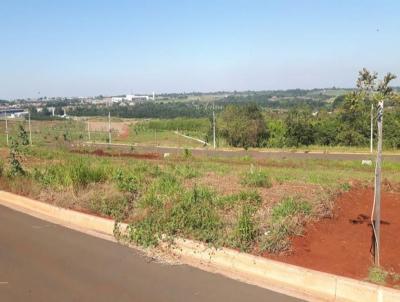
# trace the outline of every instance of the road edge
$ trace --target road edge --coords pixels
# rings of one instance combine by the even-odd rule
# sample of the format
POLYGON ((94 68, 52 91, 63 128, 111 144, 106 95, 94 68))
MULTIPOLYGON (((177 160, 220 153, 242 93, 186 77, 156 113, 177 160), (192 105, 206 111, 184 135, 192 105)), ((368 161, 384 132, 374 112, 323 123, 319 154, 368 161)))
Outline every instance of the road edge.
MULTIPOLYGON (((310 301, 338 301, 391 302, 400 301, 400 291, 394 289, 335 275, 321 272, 264 258, 243 253, 227 248, 212 248, 202 243, 191 240, 177 238, 173 245, 163 243, 163 248, 179 258, 184 263, 208 271, 221 274, 227 277, 285 294, 310 301)), ((0 191, 0 204, 7 207, 41 219, 55 223, 87 234, 116 242, 113 235, 115 224, 113 220, 108 219, 59 207, 4 191, 0 191)), ((126 224, 120 224, 121 229, 126 228, 126 224)))

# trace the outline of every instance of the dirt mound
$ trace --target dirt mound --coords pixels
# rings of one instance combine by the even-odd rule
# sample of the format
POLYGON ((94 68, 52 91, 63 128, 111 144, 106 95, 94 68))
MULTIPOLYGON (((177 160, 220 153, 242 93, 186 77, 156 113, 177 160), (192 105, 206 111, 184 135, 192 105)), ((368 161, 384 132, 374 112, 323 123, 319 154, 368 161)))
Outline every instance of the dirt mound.
POLYGON ((93 155, 101 157, 126 157, 142 159, 151 159, 153 160, 162 158, 160 157, 162 156, 158 153, 115 153, 107 152, 101 149, 97 149, 93 151, 73 150, 71 152, 80 154, 84 154, 93 155))
MULTIPOLYGON (((281 261, 317 270, 360 279, 365 279, 368 274, 369 267, 373 264, 371 252, 372 233, 370 220, 373 197, 373 188, 358 188, 342 194, 337 199, 334 211, 334 219, 325 219, 307 226, 304 236, 293 238, 293 251, 290 255, 276 256, 271 257, 281 261)), ((382 192, 381 254, 381 264, 388 271, 400 273, 400 193, 382 192)))

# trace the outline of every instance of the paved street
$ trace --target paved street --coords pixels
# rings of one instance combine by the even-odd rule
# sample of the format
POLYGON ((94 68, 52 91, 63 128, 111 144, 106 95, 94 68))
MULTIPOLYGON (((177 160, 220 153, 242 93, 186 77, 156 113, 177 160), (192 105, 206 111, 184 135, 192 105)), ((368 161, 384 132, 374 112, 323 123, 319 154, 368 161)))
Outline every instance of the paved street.
MULTIPOLYGON (((236 150, 234 151, 206 149, 191 149, 192 155, 227 158, 238 158, 246 156, 249 156, 255 159, 293 159, 304 160, 308 159, 321 160, 366 160, 370 159, 374 160, 377 156, 366 153, 335 153, 311 152, 307 153, 303 152, 275 151, 236 150)), ((161 153, 169 153, 173 154, 177 153, 181 154, 183 152, 183 148, 170 147, 140 146, 134 146, 134 150, 140 153, 148 152, 161 153)), ((400 162, 400 154, 383 154, 383 160, 385 161, 400 162)), ((131 145, 120 144, 111 144, 112 149, 123 151, 131 151, 131 145)), ((103 148, 109 146, 109 144, 103 143, 87 143, 87 145, 91 145, 99 148, 103 148)))
POLYGON ((168 265, 157 263, 140 255, 136 250, 71 230, 0 206, 0 301, 30 301, 34 302, 53 301, 61 302, 66 301, 111 301, 115 302, 124 301, 186 301, 222 301, 226 302, 247 301, 295 302, 299 300, 229 279, 222 276, 205 272, 185 265, 168 265))

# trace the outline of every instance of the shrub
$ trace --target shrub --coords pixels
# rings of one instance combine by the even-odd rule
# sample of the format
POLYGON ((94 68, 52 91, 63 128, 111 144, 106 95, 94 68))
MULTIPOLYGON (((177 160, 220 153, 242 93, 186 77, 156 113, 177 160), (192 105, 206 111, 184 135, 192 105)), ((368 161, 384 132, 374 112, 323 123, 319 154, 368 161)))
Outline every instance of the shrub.
POLYGON ((17 140, 11 139, 11 145, 9 151, 9 159, 10 169, 8 175, 11 177, 27 175, 21 164, 22 152, 20 148, 19 142, 17 140))
POLYGON ((368 281, 378 284, 384 285, 389 274, 389 273, 381 268, 376 266, 373 266, 369 268, 368 273, 368 281))
POLYGON ((138 176, 130 174, 125 173, 121 170, 118 170, 115 174, 113 178, 114 181, 116 182, 117 186, 120 190, 124 192, 137 193, 139 188, 140 181, 138 176))

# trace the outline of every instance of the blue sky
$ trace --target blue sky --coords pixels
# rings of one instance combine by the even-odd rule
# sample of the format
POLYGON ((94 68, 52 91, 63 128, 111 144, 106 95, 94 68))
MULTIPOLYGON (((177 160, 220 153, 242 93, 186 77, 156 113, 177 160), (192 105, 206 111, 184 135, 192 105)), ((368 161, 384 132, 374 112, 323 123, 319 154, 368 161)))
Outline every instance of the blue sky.
POLYGON ((400 1, 339 0, 245 1, 199 1, 142 1, 60 0, 56 1, 26 0, 0 0, 0 98, 36 97, 39 91, 41 96, 82 96, 103 94, 108 95, 128 93, 175 92, 230 90, 248 90, 329 87, 352 87, 358 72, 363 66, 382 73, 390 71, 400 75, 400 1))

